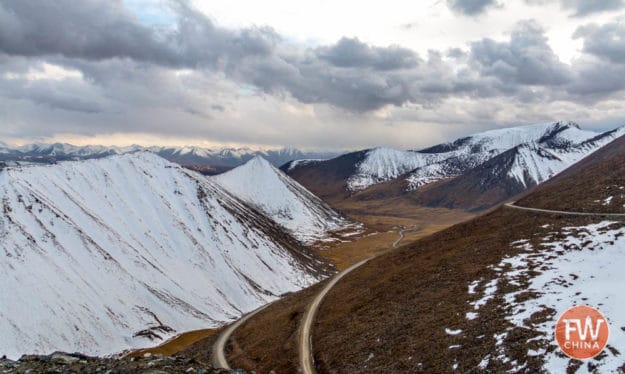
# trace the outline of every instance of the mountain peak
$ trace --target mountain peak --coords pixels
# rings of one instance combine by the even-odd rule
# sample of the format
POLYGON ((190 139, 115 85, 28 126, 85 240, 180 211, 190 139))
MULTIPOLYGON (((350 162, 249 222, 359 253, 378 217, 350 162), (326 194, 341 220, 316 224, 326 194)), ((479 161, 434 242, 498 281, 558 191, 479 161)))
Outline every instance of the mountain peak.
POLYGON ((325 264, 311 252, 299 246, 273 222, 233 197, 209 179, 181 168, 148 151, 95 159, 6 169, 0 173, 0 194, 5 208, 0 219, 2 260, 0 264, 0 283, 13 291, 2 295, 2 306, 19 306, 0 323, 0 353, 16 358, 23 353, 46 353, 58 350, 72 352, 81 350, 90 355, 109 354, 153 343, 139 332, 150 331, 155 326, 168 326, 155 336, 164 340, 183 331, 215 326, 256 308, 286 292, 291 292, 316 282, 325 264), (33 331, 31 326, 46 326, 54 320, 54 328, 33 331))
POLYGON ((573 121, 569 120, 564 120, 566 121, 556 121, 554 124, 554 126, 559 126, 564 127, 581 129, 580 125, 573 121))
POLYGON ((312 242, 325 236, 330 231, 345 227, 349 223, 341 216, 308 190, 276 168, 262 156, 257 155, 246 163, 225 173, 214 176, 210 178, 233 195, 261 211, 288 230, 299 240, 306 243, 312 242))

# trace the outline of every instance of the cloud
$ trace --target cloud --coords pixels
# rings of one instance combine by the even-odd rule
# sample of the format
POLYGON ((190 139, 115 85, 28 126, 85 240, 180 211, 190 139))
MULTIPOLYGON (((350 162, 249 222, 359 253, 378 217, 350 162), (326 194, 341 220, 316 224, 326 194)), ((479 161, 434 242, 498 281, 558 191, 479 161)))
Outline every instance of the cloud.
POLYGON ((562 7, 566 9, 572 10, 575 12, 574 15, 579 17, 601 12, 608 11, 617 10, 625 7, 625 1, 621 0, 602 0, 598 1, 580 0, 561 0, 562 7))
MULTIPOLYGON (((209 136, 225 142, 326 142, 334 147, 355 145, 351 140, 324 139, 326 135, 347 137, 369 126, 401 123, 402 130, 409 129, 410 121, 469 123, 513 122, 513 118, 532 120, 577 107, 582 112, 622 95, 625 59, 623 26, 618 22, 580 27, 574 35, 583 42, 583 55, 569 64, 563 63, 550 46, 544 30, 533 22, 519 22, 508 37, 502 39, 482 38, 462 47, 420 54, 397 45, 376 46, 355 38, 343 37, 335 43, 311 47, 288 40, 269 27, 235 29, 223 28, 185 2, 169 1, 172 24, 146 23, 127 10, 121 1, 46 1, 37 3, 9 0, 0 3, 0 119, 4 125, 0 134, 51 135, 58 133, 114 133, 135 132, 188 137, 209 136), (62 79, 31 78, 43 63, 78 73, 62 79), (331 126, 347 126, 344 130, 331 130, 331 126)), ((400 135, 383 137, 381 127, 367 135, 399 142, 400 135)), ((482 11, 496 3, 492 1, 481 7, 482 11)), ((352 141, 363 141, 365 133, 352 141)))
POLYGON ((471 44, 471 52, 473 64, 480 72, 481 76, 493 76, 504 82, 511 84, 546 86, 557 86, 569 82, 572 78, 567 65, 561 62, 549 45, 543 29, 532 22, 524 22, 519 24, 512 33, 509 41, 499 42, 487 38, 471 44))
POLYGON ((496 0, 447 0, 447 3, 450 8, 456 12, 463 14, 472 16, 480 14, 484 12, 489 8, 495 7, 499 5, 496 0))
POLYGON ((625 8, 625 0, 602 0, 598 1, 586 0, 525 0, 525 2, 531 5, 543 5, 551 3, 559 3, 562 8, 569 11, 572 11, 572 16, 577 17, 582 17, 602 12, 619 10, 620 9, 625 8))
POLYGON ((370 46, 353 39, 342 39, 335 45, 307 51, 282 42, 280 37, 271 28, 253 28, 230 30, 218 27, 208 18, 183 2, 172 3, 178 22, 171 29, 151 28, 140 23, 118 2, 114 3, 94 1, 77 2, 66 0, 39 3, 37 10, 32 3, 15 0, 0 4, 0 19, 5 21, 0 26, 0 51, 12 56, 41 57, 60 57, 81 60, 71 63, 99 81, 104 81, 98 75, 111 73, 96 69, 83 61, 130 60, 171 68, 207 69, 223 73, 244 84, 253 84, 264 92, 278 94, 285 92, 305 102, 322 102, 352 110, 372 110, 388 104, 399 105, 411 99, 405 94, 405 81, 394 71, 416 67, 419 59, 415 52, 395 46, 383 48, 370 46), (380 71, 383 76, 373 76, 368 70, 380 71))
POLYGON ((600 58, 606 59, 611 62, 621 64, 625 64, 625 24, 621 22, 612 22, 602 25, 592 24, 580 27, 574 33, 574 38, 583 38, 584 43, 583 48, 584 52, 594 55, 600 58))
POLYGON ((338 41, 335 45, 328 47, 321 47, 317 49, 316 53, 318 57, 338 67, 353 67, 370 68, 376 70, 389 70, 415 68, 419 62, 419 57, 412 51, 398 46, 394 46, 386 48, 377 47, 373 47, 361 42, 356 38, 344 38, 338 41))

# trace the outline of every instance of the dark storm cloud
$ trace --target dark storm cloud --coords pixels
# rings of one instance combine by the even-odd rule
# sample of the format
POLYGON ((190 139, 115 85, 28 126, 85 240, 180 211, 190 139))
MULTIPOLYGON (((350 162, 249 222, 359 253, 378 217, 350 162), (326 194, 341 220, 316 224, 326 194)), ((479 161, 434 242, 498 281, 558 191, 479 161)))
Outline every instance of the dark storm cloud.
MULTIPOLYGON (((244 86, 253 86, 255 90, 276 96, 289 95, 304 103, 324 103, 353 112, 366 112, 390 105, 399 106, 408 103, 431 107, 450 97, 488 98, 501 96, 524 102, 554 98, 565 100, 581 100, 586 94, 595 98, 623 89, 613 80, 621 70, 607 63, 623 62, 622 27, 618 24, 581 28, 575 35, 584 39, 584 51, 608 61, 600 69, 581 62, 572 66, 562 63, 549 46, 543 30, 531 22, 521 23, 506 42, 487 38, 471 43, 468 50, 454 49, 444 53, 431 51, 423 58, 413 51, 397 46, 381 47, 368 45, 355 38, 342 38, 335 44, 307 49, 286 42, 270 28, 225 29, 216 25, 207 17, 183 1, 171 1, 170 7, 176 21, 174 25, 159 27, 144 25, 118 1, 74 0, 40 1, 4 0, 0 5, 0 71, 19 69, 21 60, 46 61, 80 71, 85 79, 82 86, 61 82, 67 89, 11 79, 4 87, 14 87, 12 97, 63 110, 95 113, 106 110, 107 103, 116 102, 125 105, 175 107, 186 113, 205 113, 200 101, 186 91, 201 97, 202 92, 192 80, 172 82, 172 69, 189 69, 199 75, 219 74, 244 86), (94 105, 98 96, 105 98, 100 105, 94 105), (178 84, 185 84, 187 88, 173 89, 178 84)), ((497 4, 493 1, 455 1, 452 5, 471 15, 497 4)), ((11 91, 6 89, 3 94, 8 97, 11 91)))
POLYGON ((499 42, 489 39, 485 39, 471 44, 471 53, 474 64, 483 76, 493 76, 503 81, 508 81, 512 84, 547 86, 555 86, 564 84, 570 81, 571 77, 568 66, 561 62, 548 44, 543 30, 531 22, 524 22, 511 35, 510 40, 505 42, 499 42))
POLYGON ((611 94, 625 90, 625 65, 620 65, 608 63, 604 61, 598 61, 585 59, 577 62, 575 66, 576 79, 567 86, 567 93, 574 97, 570 98, 580 102, 592 102, 606 98, 611 94))
POLYGON ((81 85, 63 83, 39 81, 31 82, 26 82, 19 80, 0 80, 0 95, 8 98, 21 100, 24 99, 38 105, 43 105, 55 110, 60 110, 94 114, 101 112, 101 106, 97 101, 88 99, 89 95, 81 85))
POLYGON ((493 0, 447 0, 448 6, 453 10, 460 13, 468 15, 477 15, 482 13, 488 9, 488 8, 493 7, 498 5, 497 1, 493 0))
POLYGON ((124 8, 120 0, 107 1, 87 0, 78 2, 73 0, 39 1, 6 0, 0 4, 0 51, 10 55, 33 56, 58 55, 70 58, 97 60, 116 58, 127 58, 166 66, 181 67, 214 66, 244 57, 272 53, 277 35, 269 28, 255 28, 231 31, 216 27, 210 20, 182 2, 171 2, 178 18, 177 28, 152 28, 142 24, 124 8))
POLYGON ((171 58, 166 50, 161 50, 155 34, 137 24, 131 16, 124 10, 120 1, 113 1, 108 4, 91 0, 77 2, 69 0, 49 1, 31 1, 10 0, 0 3, 0 47, 6 54, 27 56, 58 55, 96 60, 105 58, 124 57, 139 59, 155 59, 165 60, 171 58))
POLYGON ((269 28, 254 28, 232 31, 215 26, 211 20, 183 2, 171 2, 178 21, 172 29, 155 29, 141 24, 125 10, 120 2, 85 1, 77 2, 68 0, 32 2, 10 0, 0 4, 0 51, 10 55, 48 58, 63 57, 70 64, 101 83, 109 78, 108 74, 124 74, 123 70, 117 72, 89 62, 126 59, 167 67, 218 70, 241 82, 254 84, 267 93, 288 92, 304 102, 323 102, 352 110, 366 110, 375 109, 387 104, 400 104, 409 100, 404 81, 394 70, 416 67, 419 59, 414 52, 398 47, 372 47, 353 39, 343 39, 334 45, 311 51, 301 51, 285 45, 279 48, 280 37, 269 28), (373 76, 369 70, 383 72, 381 76, 373 76))
POLYGON ((588 25, 578 28, 574 34, 574 38, 583 38, 584 41, 583 50, 588 53, 615 63, 621 64, 625 63, 625 24, 620 22, 612 22, 600 26, 595 24, 588 25))
POLYGON ((373 47, 361 42, 356 38, 342 38, 333 46, 319 48, 316 52, 320 58, 328 61, 335 66, 342 67, 355 67, 372 68, 378 70, 391 70, 414 67, 418 64, 419 58, 413 51, 396 46, 385 48, 373 47))

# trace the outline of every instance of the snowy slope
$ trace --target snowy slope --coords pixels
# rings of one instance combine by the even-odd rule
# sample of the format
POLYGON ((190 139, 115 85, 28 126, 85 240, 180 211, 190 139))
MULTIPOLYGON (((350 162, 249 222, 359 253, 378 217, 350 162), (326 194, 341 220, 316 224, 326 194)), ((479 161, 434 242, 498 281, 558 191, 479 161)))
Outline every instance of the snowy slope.
POLYGON ((148 152, 87 161, 65 162, 57 165, 11 168, 0 171, 0 197, 4 214, 0 215, 0 280, 3 290, 0 294, 0 352, 14 358, 26 352, 79 351, 89 354, 111 354, 125 349, 155 344, 146 335, 164 339, 182 331, 216 326, 277 298, 280 294, 300 289, 315 282, 323 276, 321 263, 302 249, 273 222, 250 209, 213 182, 148 152))
POLYGON ((226 166, 233 167, 238 166, 258 155, 267 159, 273 164, 278 166, 293 160, 314 158, 319 159, 325 159, 337 156, 336 152, 318 152, 302 151, 292 148, 287 148, 272 150, 255 150, 248 148, 230 148, 212 149, 192 146, 180 147, 168 147, 156 146, 146 147, 135 145, 126 147, 89 145, 85 146, 75 146, 70 144, 60 143, 47 144, 43 142, 12 147, 0 142, 0 160, 17 161, 27 161, 50 162, 68 160, 76 160, 107 157, 111 155, 123 154, 141 151, 148 151, 156 154, 170 161, 182 164, 196 164, 226 166))
MULTIPOLYGON (((482 363, 485 368, 491 360, 514 364, 519 352, 509 352, 502 342, 515 328, 528 329, 539 334, 533 341, 542 348, 528 350, 522 357, 539 357, 543 362, 544 370, 549 373, 566 372, 575 362, 558 351, 553 338, 554 322, 558 314, 575 305, 589 305, 598 307, 608 320, 610 327, 609 349, 594 359, 581 366, 579 372, 622 372, 623 359, 619 352, 625 352, 625 316, 623 312, 625 305, 625 295, 622 291, 625 286, 625 279, 622 275, 625 264, 625 229, 621 223, 605 221, 584 226, 556 229, 540 240, 540 246, 533 245, 529 239, 513 242, 511 246, 520 250, 520 254, 506 258, 496 267, 499 271, 498 279, 493 279, 474 303, 475 311, 467 314, 467 318, 475 319, 482 306, 502 287, 505 302, 510 311, 507 319, 511 326, 499 334, 497 351, 483 358, 482 363), (543 321, 538 315, 551 316, 543 321), (505 288, 506 283, 518 286, 505 288), (530 293, 533 297, 521 297, 530 293)), ((472 289, 479 284, 479 280, 473 283, 472 289)), ((515 371, 523 368, 518 366, 515 371)))
MULTIPOLYGON (((461 174, 507 151, 520 146, 527 146, 529 150, 536 150, 543 154, 550 152, 560 159, 565 167, 607 143, 607 141, 599 141, 586 144, 590 140, 603 134, 581 130, 578 125, 570 122, 556 122, 487 131, 419 151, 402 151, 385 148, 377 148, 368 151, 364 160, 357 165, 357 171, 348 179, 348 188, 353 191, 361 190, 375 184, 402 177, 408 182, 409 190, 437 180, 461 174)), ((544 171, 540 166, 526 172, 542 181, 544 175, 553 175, 551 171, 564 169, 546 166, 544 171)), ((518 165, 517 176, 524 173, 520 168, 528 161, 528 165, 542 157, 540 154, 531 155, 525 152, 518 165)), ((616 137, 616 133, 611 136, 602 137, 602 140, 611 140, 616 137)), ((622 129, 618 134, 623 134, 622 129)))
POLYGON ((298 183, 273 166, 261 156, 257 156, 245 164, 225 173, 212 177, 213 180, 235 196, 255 207, 289 231, 297 238, 307 244, 323 238, 331 231, 342 229, 351 226, 348 221, 318 198, 298 183))
POLYGON ((507 176, 517 181, 527 188, 542 183, 572 165, 591 154, 620 136, 625 135, 625 128, 620 128, 614 131, 599 135, 593 134, 589 137, 581 137, 577 139, 561 137, 557 137, 549 141, 560 145, 566 142, 564 146, 554 146, 554 143, 544 142, 524 144, 516 148, 518 151, 513 164, 507 174, 507 176))

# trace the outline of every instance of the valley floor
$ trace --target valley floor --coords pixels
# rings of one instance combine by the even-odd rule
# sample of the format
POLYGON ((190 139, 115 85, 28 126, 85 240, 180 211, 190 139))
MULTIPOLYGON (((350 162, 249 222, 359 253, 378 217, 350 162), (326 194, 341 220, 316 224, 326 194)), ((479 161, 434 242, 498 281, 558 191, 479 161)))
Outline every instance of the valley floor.
MULTIPOLYGON (((410 206, 404 209, 386 210, 383 206, 373 207, 369 204, 350 203, 344 211, 349 218, 366 226, 364 232, 352 237, 346 237, 339 241, 329 242, 319 242, 314 245, 315 251, 335 264, 338 270, 342 270, 359 261, 394 250, 393 245, 400 247, 465 220, 470 219, 473 215, 460 211, 445 209, 410 206), (370 209, 374 209, 374 214, 364 213, 370 209)), ((170 355, 182 352, 203 360, 209 360, 211 347, 220 329, 208 329, 184 333, 156 347, 137 350, 129 355, 135 356, 147 353, 170 355)), ((262 312, 253 319, 258 320, 277 318, 274 313, 281 305, 294 304, 282 311, 290 315, 289 319, 293 324, 292 328, 296 329, 304 309, 317 292, 319 284, 304 290, 287 296, 270 307, 271 313, 262 312)), ((239 337, 248 334, 250 338, 255 335, 254 339, 260 338, 255 344, 274 344, 282 338, 288 340, 293 337, 268 334, 256 334, 246 332, 245 325, 235 332, 232 355, 245 362, 247 352, 237 346, 239 337)), ((296 348, 294 342, 287 344, 289 351, 296 348)), ((297 351, 293 351, 289 357, 297 357, 297 351)), ((241 346, 248 346, 247 342, 242 342, 241 346)), ((235 357, 234 363, 239 363, 235 357)))

